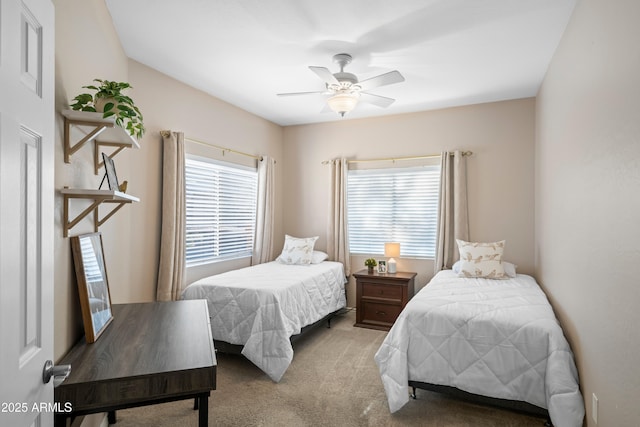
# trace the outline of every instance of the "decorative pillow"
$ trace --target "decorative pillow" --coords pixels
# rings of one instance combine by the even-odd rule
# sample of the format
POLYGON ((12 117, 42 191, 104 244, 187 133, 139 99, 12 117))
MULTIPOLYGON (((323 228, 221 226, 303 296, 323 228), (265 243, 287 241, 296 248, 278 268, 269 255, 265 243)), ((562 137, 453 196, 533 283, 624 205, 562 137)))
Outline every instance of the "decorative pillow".
POLYGON ((313 249, 318 236, 306 238, 298 238, 287 235, 285 235, 285 243, 281 254, 276 260, 284 264, 295 265, 307 265, 311 264, 313 257, 313 249))
MULTIPOLYGON (((502 262, 504 269, 506 275, 511 278, 515 278, 517 274, 516 271, 517 267, 518 266, 509 262, 503 261, 502 262)), ((460 267, 461 261, 456 261, 452 267, 452 271, 457 274, 461 273, 460 272, 460 267)))
POLYGON ((498 242, 486 243, 468 242, 456 239, 460 256, 460 271, 457 276, 464 277, 477 277, 495 279, 503 279, 508 277, 505 272, 502 258, 505 244, 504 240, 498 242))
POLYGON ((328 259, 328 254, 324 252, 320 251, 316 251, 314 250, 312 254, 312 257, 311 264, 318 264, 328 259))

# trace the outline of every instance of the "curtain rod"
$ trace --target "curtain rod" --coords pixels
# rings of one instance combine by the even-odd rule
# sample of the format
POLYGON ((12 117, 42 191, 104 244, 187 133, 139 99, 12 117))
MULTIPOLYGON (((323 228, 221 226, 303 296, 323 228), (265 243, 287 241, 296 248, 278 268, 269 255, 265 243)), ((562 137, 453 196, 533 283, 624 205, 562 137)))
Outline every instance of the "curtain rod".
MULTIPOLYGON (((362 163, 373 162, 390 161, 394 162, 396 161, 419 160, 441 157, 441 154, 431 154, 429 155, 416 156, 406 157, 386 158, 382 158, 361 160, 347 160, 347 163, 362 163)), ((462 151, 462 156, 469 156, 474 153, 471 151, 462 151)), ((328 164, 331 162, 328 160, 322 162, 322 164, 328 164)))
POLYGON ((184 140, 188 141, 214 148, 222 150, 223 155, 228 152, 253 158, 257 160, 262 160, 262 156, 259 156, 232 149, 225 147, 220 146, 202 141, 191 138, 185 137, 184 140))

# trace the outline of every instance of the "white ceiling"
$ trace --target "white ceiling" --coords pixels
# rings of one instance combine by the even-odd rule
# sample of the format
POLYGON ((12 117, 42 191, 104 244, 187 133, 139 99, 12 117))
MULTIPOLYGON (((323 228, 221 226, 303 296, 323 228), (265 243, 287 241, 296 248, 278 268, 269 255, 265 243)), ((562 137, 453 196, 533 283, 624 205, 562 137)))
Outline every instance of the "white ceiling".
POLYGON ((368 117, 535 96, 577 0, 179 0, 105 0, 126 53, 131 58, 238 107, 281 125, 289 125, 368 117), (339 71, 331 56, 343 52, 351 54, 354 61, 344 70, 356 74, 360 80, 396 69, 406 78, 405 82, 372 89, 371 93, 397 99, 395 103, 386 109, 363 103, 342 119, 335 113, 324 110, 326 95, 276 97, 277 93, 325 90, 325 84, 307 67, 311 65, 339 71))

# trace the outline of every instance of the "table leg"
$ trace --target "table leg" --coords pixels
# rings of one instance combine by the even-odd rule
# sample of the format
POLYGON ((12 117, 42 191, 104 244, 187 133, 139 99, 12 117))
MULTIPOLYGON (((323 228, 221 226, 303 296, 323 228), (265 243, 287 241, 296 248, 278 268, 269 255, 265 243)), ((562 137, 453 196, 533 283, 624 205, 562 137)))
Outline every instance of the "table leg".
POLYGON ((116 411, 109 411, 108 414, 108 423, 109 425, 114 424, 117 422, 116 415, 116 411))
POLYGON ((54 416, 54 427, 66 427, 68 424, 66 415, 56 413, 54 416))
POLYGON ((197 398, 198 402, 199 410, 199 415, 198 413, 199 418, 198 427, 208 427, 208 394, 197 398))

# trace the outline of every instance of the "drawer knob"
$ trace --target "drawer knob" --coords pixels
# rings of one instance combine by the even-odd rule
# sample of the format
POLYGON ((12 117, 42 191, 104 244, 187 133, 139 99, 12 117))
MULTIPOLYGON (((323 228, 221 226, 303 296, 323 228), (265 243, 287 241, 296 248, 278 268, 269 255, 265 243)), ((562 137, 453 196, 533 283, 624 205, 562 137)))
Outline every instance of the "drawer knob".
POLYGON ((376 314, 382 316, 386 316, 386 312, 382 311, 377 311, 376 314))

